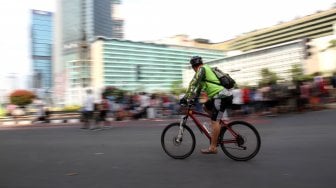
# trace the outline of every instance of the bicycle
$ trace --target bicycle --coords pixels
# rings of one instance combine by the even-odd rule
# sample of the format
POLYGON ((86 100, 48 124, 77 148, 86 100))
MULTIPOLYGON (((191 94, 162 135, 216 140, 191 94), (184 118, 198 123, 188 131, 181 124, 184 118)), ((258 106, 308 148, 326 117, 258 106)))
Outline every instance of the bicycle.
MULTIPOLYGON (((193 104, 187 104, 187 108, 183 117, 182 115, 180 122, 171 123, 165 127, 161 135, 161 144, 163 149, 167 155, 175 159, 184 159, 190 156, 193 152, 195 148, 196 142, 195 136, 192 129, 187 125, 187 121, 189 116, 200 131, 203 134, 211 141, 211 134, 207 127, 200 122, 196 115, 210 119, 209 115, 205 113, 196 111, 192 108, 193 104)), ((230 158, 237 161, 247 161, 251 159, 256 156, 260 149, 261 141, 260 136, 256 128, 251 124, 247 122, 243 121, 235 121, 227 122, 220 120, 221 129, 218 140, 218 144, 226 155, 230 158)))

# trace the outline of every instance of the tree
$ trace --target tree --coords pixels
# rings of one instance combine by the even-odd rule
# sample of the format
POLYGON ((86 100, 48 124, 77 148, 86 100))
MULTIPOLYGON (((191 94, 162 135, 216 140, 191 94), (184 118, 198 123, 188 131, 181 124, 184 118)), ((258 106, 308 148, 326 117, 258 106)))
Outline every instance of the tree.
POLYGON ((336 39, 331 40, 329 41, 329 45, 324 49, 320 50, 323 52, 329 49, 334 49, 336 46, 336 39))
POLYGON ((292 65, 292 69, 290 71, 292 76, 292 80, 294 83, 298 81, 302 81, 311 80, 313 77, 313 75, 305 75, 303 70, 301 66, 297 64, 296 65, 292 65))
POLYGON ((102 94, 107 97, 112 96, 116 98, 122 98, 125 94, 126 92, 125 91, 112 86, 106 86, 108 87, 104 87, 106 88, 104 89, 102 94))
POLYGON ((10 101, 11 103, 19 106, 23 106, 31 104, 34 98, 36 97, 34 93, 30 91, 26 90, 15 90, 14 92, 10 94, 10 101))
POLYGON ((171 93, 175 95, 180 95, 180 94, 185 92, 186 89, 183 87, 182 82, 183 84, 182 80, 175 80, 177 81, 173 81, 171 87, 171 93))
POLYGON ((263 68, 261 71, 261 79, 259 83, 259 85, 263 85, 276 84, 278 79, 280 78, 276 75, 276 73, 271 71, 267 68, 263 68))
POLYGON ((292 66, 292 67, 290 71, 292 76, 292 81, 295 82, 303 79, 304 75, 304 74, 303 70, 301 66, 297 64, 293 65, 292 66))
POLYGON ((329 40, 329 44, 328 48, 335 48, 336 46, 336 40, 335 39, 330 41, 329 40))

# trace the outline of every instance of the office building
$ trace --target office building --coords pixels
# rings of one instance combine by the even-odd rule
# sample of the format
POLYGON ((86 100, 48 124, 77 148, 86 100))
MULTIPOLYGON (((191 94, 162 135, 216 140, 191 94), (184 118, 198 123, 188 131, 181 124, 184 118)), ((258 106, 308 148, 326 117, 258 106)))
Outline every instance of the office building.
POLYGON ((39 10, 31 10, 31 20, 32 18, 31 25, 31 52, 32 64, 33 80, 32 86, 36 89, 50 89, 52 86, 52 43, 53 13, 39 10))
MULTIPOLYGON (((68 83, 66 83, 68 75, 67 66, 70 62, 76 62, 79 64, 85 64, 86 67, 90 66, 90 44, 95 38, 99 36, 115 38, 123 38, 123 20, 118 15, 118 8, 122 0, 64 0, 59 0, 57 6, 58 14, 55 19, 56 26, 55 45, 54 69, 55 85, 54 91, 56 100, 60 101, 64 100, 65 94, 65 89, 68 83)), ((81 84, 83 87, 87 87, 91 85, 90 75, 85 76, 82 74, 81 84)))
MULTIPOLYGON (((239 86, 258 86, 258 84, 261 79, 261 70, 266 68, 271 71, 277 74, 281 81, 291 81, 292 78, 291 73, 292 65, 296 65, 303 69, 306 74, 309 69, 307 65, 304 60, 304 45, 301 40, 296 40, 289 42, 280 44, 258 49, 249 51, 241 54, 222 58, 206 62, 211 66, 216 66, 225 72, 229 73, 231 77, 235 79, 235 80, 239 86)), ((185 69, 183 74, 184 78, 183 81, 184 81, 183 85, 187 86, 188 82, 192 79, 193 74, 193 70, 189 68, 190 69, 185 69)))
MULTIPOLYGON (((302 53, 303 57, 299 63, 303 66, 306 74, 311 74, 319 72, 326 76, 329 76, 336 71, 336 64, 334 60, 336 56, 332 43, 336 41, 336 7, 327 10, 321 11, 286 22, 283 22, 276 25, 242 34, 239 36, 230 40, 210 45, 215 49, 219 49, 227 52, 227 55, 235 54, 231 56, 237 56, 240 54, 245 54, 260 49, 264 49, 270 47, 275 50, 281 48, 274 48, 274 46, 279 46, 295 41, 308 39, 305 46, 302 46, 303 50, 302 53)), ((272 59, 263 59, 267 61, 275 62, 272 59)), ((283 67, 287 64, 283 59, 283 67)), ((241 60, 245 56, 239 56, 241 60)))
POLYGON ((100 37, 95 40, 91 46, 91 68, 74 61, 69 63, 68 67, 69 75, 69 85, 67 103, 78 103, 83 93, 81 81, 84 71, 87 75, 91 75, 92 88, 98 96, 105 86, 113 86, 127 91, 134 92, 146 91, 147 92, 169 92, 173 82, 183 79, 182 73, 185 68, 190 66, 189 63, 190 57, 197 55, 202 56, 204 61, 208 61, 218 59, 225 57, 224 52, 217 50, 212 50, 200 48, 141 42, 136 42, 127 40, 113 39, 100 37))
POLYGON ((215 48, 227 51, 231 51, 235 50, 246 51, 262 48, 279 44, 304 38, 308 38, 313 39, 329 36, 334 34, 334 25, 336 21, 336 8, 332 8, 324 11, 319 11, 313 14, 312 14, 286 22, 282 22, 276 25, 261 29, 257 29, 253 31, 242 34, 237 37, 230 40, 213 44, 215 48))

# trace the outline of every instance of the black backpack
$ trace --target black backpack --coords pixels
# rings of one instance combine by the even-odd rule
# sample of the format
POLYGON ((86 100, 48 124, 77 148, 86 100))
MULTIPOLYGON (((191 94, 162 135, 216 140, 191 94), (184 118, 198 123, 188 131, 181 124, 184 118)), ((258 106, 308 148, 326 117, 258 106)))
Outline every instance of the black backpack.
POLYGON ((214 73, 220 82, 221 83, 217 83, 213 81, 208 80, 204 80, 206 81, 214 84, 220 85, 226 88, 227 89, 232 89, 234 87, 235 83, 236 83, 234 79, 230 77, 230 75, 221 71, 220 69, 216 67, 212 67, 211 69, 214 73))

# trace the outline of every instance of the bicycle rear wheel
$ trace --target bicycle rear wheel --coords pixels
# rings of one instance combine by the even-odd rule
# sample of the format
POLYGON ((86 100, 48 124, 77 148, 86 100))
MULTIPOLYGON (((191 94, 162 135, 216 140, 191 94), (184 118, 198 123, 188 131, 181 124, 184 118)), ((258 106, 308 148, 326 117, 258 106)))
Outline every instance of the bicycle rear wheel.
POLYGON ((161 144, 164 151, 171 157, 175 159, 182 159, 186 158, 191 155, 195 148, 195 138, 194 134, 190 128, 184 124, 183 129, 183 134, 182 132, 180 139, 178 136, 180 131, 180 127, 179 123, 173 123, 169 125, 163 130, 163 131, 161 135, 161 144))
POLYGON ((228 127, 223 127, 220 134, 219 143, 224 153, 230 158, 237 161, 246 161, 251 159, 256 156, 259 151, 261 143, 260 136, 258 132, 255 127, 248 123, 243 121, 236 121, 229 123, 228 127))

